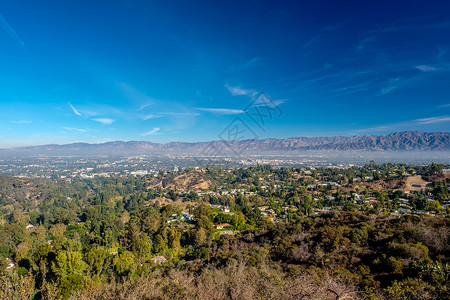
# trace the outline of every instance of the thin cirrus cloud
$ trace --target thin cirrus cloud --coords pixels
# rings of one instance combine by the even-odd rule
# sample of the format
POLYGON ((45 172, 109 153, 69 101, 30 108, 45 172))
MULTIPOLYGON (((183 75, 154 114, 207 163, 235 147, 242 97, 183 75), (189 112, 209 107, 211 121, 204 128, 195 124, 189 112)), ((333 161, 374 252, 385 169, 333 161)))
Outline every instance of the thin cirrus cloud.
POLYGON ((12 27, 4 18, 0 13, 0 25, 12 39, 16 41, 21 47, 25 47, 25 45, 24 43, 13 28, 12 27))
POLYGON ((242 64, 241 70, 250 68, 251 67, 257 64, 261 59, 262 58, 256 57, 255 57, 251 59, 243 65, 242 64))
POLYGON ((61 127, 64 129, 68 131, 84 132, 87 132, 88 130, 89 129, 85 129, 73 127, 61 127))
POLYGON ((151 114, 149 115, 143 116, 143 118, 141 119, 145 120, 143 121, 151 119, 160 118, 163 116, 155 114, 151 114))
POLYGON ((261 93, 252 103, 251 105, 254 107, 263 106, 273 107, 278 106, 287 102, 287 100, 285 99, 271 100, 265 93, 261 93))
POLYGON ((364 133, 371 132, 388 131, 397 130, 404 130, 409 129, 413 126, 424 125, 431 125, 441 123, 450 123, 450 116, 446 115, 447 116, 441 116, 425 118, 421 118, 408 121, 400 122, 377 126, 369 128, 361 129, 353 131, 355 133, 364 133))
POLYGON ((231 86, 228 84, 225 85, 225 86, 232 95, 233 96, 246 95, 250 95, 252 96, 256 94, 256 91, 254 90, 248 89, 244 89, 240 87, 237 87, 231 86))
POLYGON ((142 120, 147 121, 145 120, 160 118, 173 116, 174 117, 192 117, 199 116, 199 113, 193 112, 161 112, 157 113, 148 115, 142 117, 142 120))
POLYGON ((108 118, 94 118, 96 119, 92 119, 92 120, 103 124, 104 125, 109 125, 116 121, 115 120, 108 118))
POLYGON ((134 87, 124 82, 122 82, 117 83, 117 84, 126 98, 127 98, 131 101, 139 103, 143 103, 139 108, 138 110, 142 110, 151 105, 157 102, 158 102, 158 100, 151 97, 134 87))
POLYGON ((416 69, 426 72, 437 71, 438 69, 432 66, 428 65, 419 65, 415 66, 416 69))
POLYGON ((69 102, 69 105, 72 110, 73 111, 75 115, 79 116, 83 115, 69 102))
POLYGON ((13 120, 15 121, 10 121, 11 123, 18 124, 31 124, 32 122, 33 121, 25 120, 13 120))
POLYGON ((140 106, 138 110, 143 110, 147 107, 153 104, 148 103, 146 104, 144 104, 140 106))
POLYGON ((245 111, 238 109, 234 109, 216 108, 195 108, 198 110, 204 111, 216 114, 228 115, 239 114, 245 113, 245 111))
POLYGON ((427 65, 416 65, 414 68, 421 71, 420 73, 412 74, 408 76, 398 77, 389 79, 389 80, 386 86, 380 90, 380 94, 383 95, 389 94, 391 92, 400 88, 408 87, 413 85, 418 82, 422 82, 428 79, 437 71, 442 72, 448 72, 448 68, 444 65, 438 68, 433 66, 427 65))
POLYGON ((160 129, 161 128, 153 128, 153 129, 149 131, 142 134, 140 135, 144 136, 147 136, 156 134, 160 129))
POLYGON ((162 113, 161 114, 161 115, 178 116, 197 116, 200 114, 193 112, 164 112, 162 113))
POLYGON ((400 82, 400 78, 391 78, 386 86, 380 90, 380 94, 383 95, 384 95, 388 94, 397 89, 401 86, 400 82))
POLYGON ((357 49, 357 50, 361 51, 365 49, 369 43, 373 42, 375 39, 374 37, 370 36, 368 37, 366 37, 359 41, 359 42, 356 47, 357 49))
POLYGON ((433 117, 420 119, 413 120, 419 124, 433 124, 446 122, 450 122, 450 116, 441 116, 437 117, 433 117))

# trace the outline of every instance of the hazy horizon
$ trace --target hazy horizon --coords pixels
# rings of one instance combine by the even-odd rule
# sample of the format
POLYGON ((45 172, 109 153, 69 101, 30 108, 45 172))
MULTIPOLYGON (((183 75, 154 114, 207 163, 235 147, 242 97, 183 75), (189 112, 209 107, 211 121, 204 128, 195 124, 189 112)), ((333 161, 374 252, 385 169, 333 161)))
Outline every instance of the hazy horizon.
MULTIPOLYGON (((5 147, 0 147, 0 149, 5 149, 22 148, 39 146, 56 145, 61 146, 73 144, 92 144, 90 145, 118 142, 130 143, 131 142, 144 142, 164 144, 175 143, 206 143, 214 141, 222 141, 218 138, 214 140, 202 139, 204 140, 175 140, 163 142, 151 141, 142 139, 138 140, 107 140, 94 142, 78 141, 73 141, 65 143, 53 143, 49 144, 47 143, 37 144, 33 144, 17 146, 5 147)), ((370 136, 384 136, 392 134, 404 132, 405 131, 394 131, 384 134, 370 134, 348 135, 334 136, 324 135, 310 136, 306 135, 290 136, 285 138, 277 137, 255 138, 255 140, 273 139, 280 140, 284 139, 301 138, 311 138, 342 137, 354 137, 367 135, 370 136)), ((448 132, 418 131, 416 132, 433 133, 450 133, 448 132)))

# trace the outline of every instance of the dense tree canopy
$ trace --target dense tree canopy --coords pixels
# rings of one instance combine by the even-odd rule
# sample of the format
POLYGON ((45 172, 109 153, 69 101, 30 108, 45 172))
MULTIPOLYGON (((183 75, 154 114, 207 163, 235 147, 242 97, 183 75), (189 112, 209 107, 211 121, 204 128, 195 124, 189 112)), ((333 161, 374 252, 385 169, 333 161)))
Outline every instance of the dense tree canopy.
POLYGON ((235 169, 210 168, 203 171, 185 170, 160 174, 161 178, 142 176, 60 180, 26 179, 0 176, 0 299, 76 299, 147 298, 153 299, 198 298, 230 299, 243 298, 337 299, 341 298, 368 299, 442 299, 450 297, 450 228, 448 204, 449 191, 448 180, 442 173, 441 165, 419 166, 369 164, 365 167, 308 169, 286 168, 275 169, 269 166, 235 169), (188 176, 193 173, 212 183, 206 188, 177 188, 173 183, 179 175, 188 176), (422 178, 431 180, 431 184, 420 190, 405 192, 405 172, 423 172, 422 178))

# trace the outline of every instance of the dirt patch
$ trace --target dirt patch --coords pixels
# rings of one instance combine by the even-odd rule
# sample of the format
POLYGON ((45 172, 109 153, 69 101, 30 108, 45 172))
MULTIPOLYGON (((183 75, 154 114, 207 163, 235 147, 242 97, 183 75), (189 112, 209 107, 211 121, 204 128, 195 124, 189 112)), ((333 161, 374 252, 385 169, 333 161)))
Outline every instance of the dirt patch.
POLYGON ((406 181, 406 185, 405 190, 408 191, 420 191, 425 188, 429 188, 432 187, 430 182, 423 180, 421 175, 417 175, 413 176, 407 177, 406 181))
POLYGON ((392 179, 388 180, 378 180, 370 182, 365 183, 366 186, 371 189, 376 191, 380 191, 388 189, 403 189, 404 183, 401 179, 392 179))
POLYGON ((200 189, 204 190, 209 189, 212 184, 210 180, 206 180, 203 178, 204 174, 198 171, 191 171, 191 172, 177 176, 170 182, 166 186, 166 188, 173 189, 176 187, 179 191, 187 191, 191 189, 200 189))
POLYGON ((182 192, 186 192, 190 190, 208 190, 212 185, 211 180, 205 178, 205 171, 201 170, 194 170, 187 173, 172 177, 172 175, 167 175, 161 179, 149 180, 147 189, 154 188, 171 189, 175 190, 182 192))
POLYGON ((160 205, 159 205, 160 207, 173 203, 174 201, 168 198, 162 197, 157 197, 159 198, 152 199, 144 202, 144 206, 149 206, 154 205, 155 202, 158 201, 160 205))

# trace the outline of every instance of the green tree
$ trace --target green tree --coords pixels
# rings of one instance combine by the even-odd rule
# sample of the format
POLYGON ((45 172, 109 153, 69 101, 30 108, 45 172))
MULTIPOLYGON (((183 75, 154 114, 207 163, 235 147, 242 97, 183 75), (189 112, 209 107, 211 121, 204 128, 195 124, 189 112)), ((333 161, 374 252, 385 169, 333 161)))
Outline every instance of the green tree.
POLYGON ((120 276, 125 277, 131 275, 135 268, 135 257, 132 252, 128 251, 124 251, 114 258, 113 262, 115 269, 116 274, 120 276))
POLYGON ((151 257, 151 253, 152 245, 146 233, 142 233, 142 234, 137 237, 137 238, 133 240, 131 248, 136 257, 141 260, 146 261, 151 257))
POLYGON ((63 250, 58 251, 56 258, 54 262, 52 262, 52 269, 56 276, 61 295, 65 298, 74 290, 81 290, 83 287, 84 279, 83 277, 84 273, 87 269, 87 264, 83 261, 81 252, 75 250, 81 249, 81 245, 79 241, 75 241, 67 240, 72 242, 63 245, 63 250))
POLYGON ((108 254, 105 250, 105 249, 99 246, 98 246, 91 249, 85 254, 85 258, 87 263, 88 264, 92 274, 95 275, 99 275, 102 271, 106 261, 108 254))

